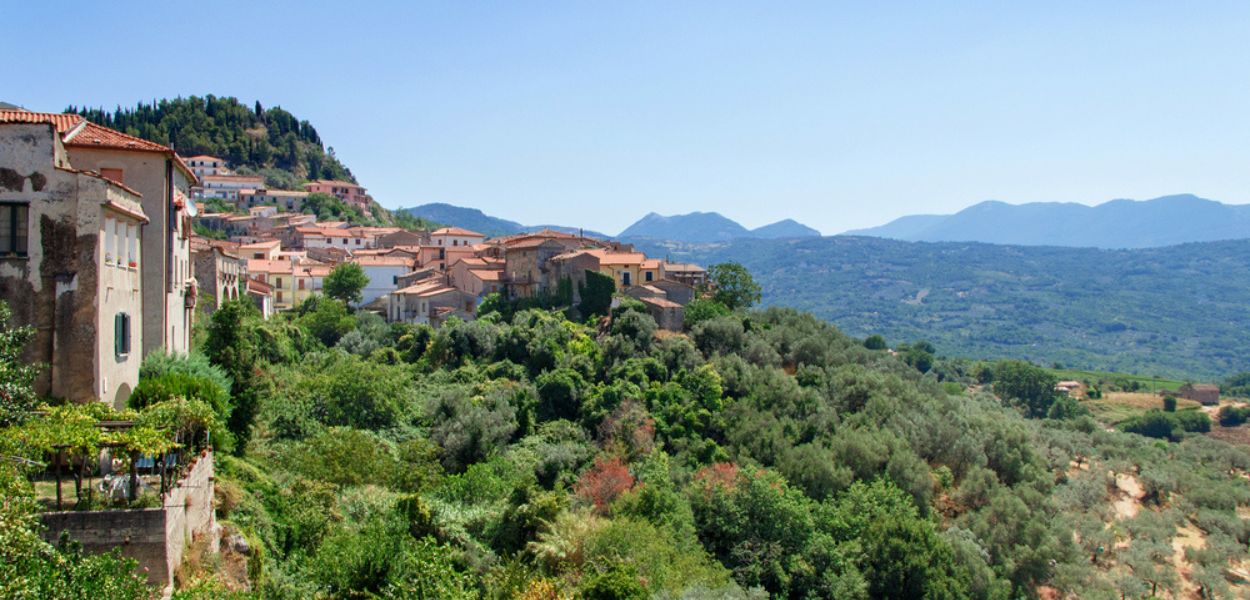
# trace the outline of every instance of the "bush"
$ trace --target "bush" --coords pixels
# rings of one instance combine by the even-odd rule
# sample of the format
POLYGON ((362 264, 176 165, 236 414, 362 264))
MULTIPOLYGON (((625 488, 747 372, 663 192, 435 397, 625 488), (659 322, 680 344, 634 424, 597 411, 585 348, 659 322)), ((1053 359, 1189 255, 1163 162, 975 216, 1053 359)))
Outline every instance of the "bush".
POLYGON ((1163 410, 1166 412, 1176 412, 1177 401, 1175 397, 1169 395, 1163 398, 1163 410))
POLYGON ((200 353, 182 354, 166 354, 160 351, 155 351, 145 357, 140 367, 140 380, 157 378, 170 373, 178 373, 194 377, 199 377, 209 379, 229 395, 231 388, 231 381, 229 375, 221 368, 211 363, 208 357, 200 353))
POLYGON ((1126 420, 1119 426, 1123 431, 1160 439, 1170 439, 1174 437, 1174 430, 1176 425, 1170 415, 1159 410, 1151 410, 1146 414, 1126 420))
POLYGON ((1221 426, 1228 427, 1234 427, 1242 424, 1250 419, 1250 407, 1242 407, 1227 405, 1220 409, 1218 416, 1218 420, 1221 426))
POLYGON ((132 393, 127 403, 129 408, 139 410, 155 404, 176 398, 183 398, 202 401, 209 405, 218 416, 224 420, 228 419, 231 409, 230 398, 227 391, 220 386, 218 382, 206 377, 174 372, 170 372, 158 377, 141 380, 132 393))

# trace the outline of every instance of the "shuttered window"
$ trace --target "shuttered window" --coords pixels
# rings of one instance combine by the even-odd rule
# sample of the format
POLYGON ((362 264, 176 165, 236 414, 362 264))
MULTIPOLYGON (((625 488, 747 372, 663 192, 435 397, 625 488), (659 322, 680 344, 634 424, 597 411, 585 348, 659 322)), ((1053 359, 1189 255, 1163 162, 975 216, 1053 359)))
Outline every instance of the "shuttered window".
POLYGON ((131 317, 126 313, 118 313, 115 317, 115 330, 114 334, 115 346, 115 354, 119 357, 125 356, 129 354, 131 350, 131 317))

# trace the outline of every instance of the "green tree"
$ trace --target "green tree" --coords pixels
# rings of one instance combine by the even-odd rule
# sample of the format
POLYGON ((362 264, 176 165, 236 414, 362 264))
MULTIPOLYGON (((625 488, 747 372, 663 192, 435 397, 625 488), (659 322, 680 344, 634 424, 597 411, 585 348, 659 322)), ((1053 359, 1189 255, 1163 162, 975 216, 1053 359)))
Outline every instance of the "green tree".
POLYGON ((615 292, 615 284, 613 278, 594 271, 586 270, 586 282, 580 286, 579 293, 581 301, 577 307, 583 318, 588 318, 592 316, 603 316, 608 314, 612 297, 615 292))
POLYGON ((727 262, 711 265, 708 270, 708 277, 713 294, 713 298, 732 310, 748 308, 761 300, 761 287, 753 278, 747 269, 739 263, 733 262, 727 262))
POLYGON ((873 334, 865 339, 863 344, 866 349, 873 350, 885 350, 887 347, 887 341, 881 334, 873 334))
POLYGON ((259 357, 248 320, 258 317, 255 307, 248 299, 229 301, 213 314, 208 330, 205 352, 211 362, 222 369, 231 379, 232 407, 227 425, 237 442, 236 451, 241 452, 245 449, 258 407, 258 365, 259 357))
POLYGON ((325 279, 323 288, 326 295, 349 304, 359 303, 362 299, 362 290, 369 283, 369 279, 360 265, 352 262, 344 262, 337 265, 325 279))
POLYGON ((1023 408, 1027 416, 1034 418, 1045 417, 1056 396, 1055 387, 1058 379, 1045 369, 1024 361, 1009 360, 998 363, 995 368, 993 387, 995 394, 1007 401, 1013 401, 1023 408))
POLYGON ((7 304, 0 300, 0 427, 23 421, 33 408, 37 399, 32 385, 40 368, 21 362, 21 354, 25 345, 34 337, 34 327, 13 327, 9 325, 12 314, 7 304))
POLYGON ((696 298, 687 304, 684 310, 684 326, 687 330, 691 330, 700 323, 730 314, 732 311, 726 306, 717 300, 708 298, 696 298))

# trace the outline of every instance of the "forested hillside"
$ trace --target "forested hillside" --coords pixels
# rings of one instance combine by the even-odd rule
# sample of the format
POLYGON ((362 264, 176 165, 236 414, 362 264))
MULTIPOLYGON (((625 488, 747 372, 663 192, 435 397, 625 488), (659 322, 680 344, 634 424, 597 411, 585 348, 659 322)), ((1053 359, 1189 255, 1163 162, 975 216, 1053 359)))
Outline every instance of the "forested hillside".
MULTIPOLYGON (((218 558, 193 543, 174 598, 663 598, 996 599, 1064 596, 1104 599, 1200 593, 1223 598, 1242 592, 1224 574, 1244 560, 1250 530, 1236 512, 1250 503, 1244 479, 1250 456, 1228 444, 1170 427, 1164 441, 1103 429, 1074 401, 1053 396, 1053 379, 1035 367, 1011 362, 965 374, 957 363, 932 368, 915 347, 904 361, 806 314, 780 309, 707 313, 685 334, 662 334, 640 304, 629 301, 588 325, 566 320, 560 312, 501 308, 473 322, 453 321, 439 328, 386 323, 334 300, 315 296, 294 311, 263 322, 248 303, 234 302, 217 311, 198 338, 203 357, 148 359, 131 406, 148 412, 187 401, 217 414, 207 423, 217 447, 216 504, 227 542, 218 558), (1202 547, 1177 555, 1170 543, 1177 534, 1200 538, 1202 547), (1140 482, 1142 490, 1123 511, 1119 481, 1140 482)), ((18 501, 5 505, 0 589, 21 597, 54 597, 58 589, 97 589, 116 599, 143 596, 122 562, 104 557, 88 563, 33 537, 31 488, 19 474, 36 475, 49 449, 34 453, 28 441, 48 417, 12 411, 0 432, 0 452, 34 459, 0 463, 0 485, 18 501)), ((98 405, 52 412, 61 423, 127 418, 98 405)), ((0 359, 14 360, 12 335, 0 359)))
POLYGON ((315 128, 308 122, 279 107, 264 108, 259 101, 249 107, 235 98, 209 95, 202 98, 194 96, 138 104, 134 107, 118 107, 111 111, 83 106, 69 106, 66 111, 80 114, 92 121, 145 139, 172 146, 184 157, 205 154, 224 158, 241 174, 257 173, 265 176, 269 185, 283 189, 298 189, 301 181, 317 179, 333 179, 355 181, 349 169, 334 156, 333 149, 326 150, 315 128))
POLYGON ((1215 379, 1250 368, 1250 347, 1243 332, 1250 330, 1250 312, 1245 309, 1250 293, 1250 241, 1217 242, 1125 251, 1070 248, 1005 246, 970 243, 911 243, 872 238, 838 236, 813 240, 738 240, 725 244, 694 246, 642 244, 647 254, 708 264, 732 260, 743 262, 763 285, 765 304, 803 309, 830 320, 852 335, 882 334, 895 343, 929 339, 943 354, 981 358, 1013 357, 1088 369, 1215 379))

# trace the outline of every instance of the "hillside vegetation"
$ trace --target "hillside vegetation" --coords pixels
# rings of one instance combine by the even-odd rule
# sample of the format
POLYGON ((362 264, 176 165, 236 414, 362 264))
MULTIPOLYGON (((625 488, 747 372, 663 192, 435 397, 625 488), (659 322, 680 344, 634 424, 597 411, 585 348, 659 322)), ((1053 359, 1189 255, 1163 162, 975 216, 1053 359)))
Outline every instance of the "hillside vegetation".
POLYGON ((308 122, 279 107, 264 108, 259 101, 248 107, 236 98, 210 96, 164 99, 150 103, 139 103, 133 107, 117 107, 111 111, 99 108, 69 106, 65 111, 79 114, 98 124, 152 141, 171 146, 184 157, 205 154, 224 158, 240 174, 258 174, 266 177, 269 186, 282 189, 299 189, 300 182, 317 179, 355 180, 349 169, 334 156, 333 149, 326 150, 315 128, 308 122))
MULTIPOLYGON (((1053 375, 1024 363, 1001 363, 972 377, 947 364, 940 371, 872 349, 810 315, 778 308, 707 316, 685 334, 662 334, 640 305, 628 301, 587 326, 543 310, 492 312, 473 322, 452 321, 441 328, 385 324, 373 314, 353 314, 339 301, 315 296, 294 311, 263 322, 248 303, 234 302, 217 311, 200 339, 207 358, 148 360, 135 406, 183 393, 230 398, 212 405, 230 432, 218 434, 217 513, 230 541, 220 559, 194 559, 179 570, 177 598, 682 598, 997 599, 1071 595, 1089 599, 1173 597, 1185 592, 1225 598, 1247 591, 1230 579, 1245 559, 1250 530, 1238 515, 1250 502, 1244 479, 1250 455, 1187 429, 1170 429, 1163 441, 1102 428, 1076 404, 1053 396, 1053 375)), ((56 557, 73 553, 32 542, 30 520, 5 520, 24 546, 4 545, 0 589, 36 598, 74 580, 122 599, 140 597, 122 561, 105 557, 90 565, 56 557), (38 561, 30 551, 62 562, 38 561)), ((0 483, 17 499, 31 496, 16 465, 5 462, 0 483)), ((18 456, 25 426, 0 429, 0 449, 18 456)), ((28 503, 6 503, 7 511, 25 515, 28 503)))
POLYGON ((1218 242, 1126 251, 1069 248, 1004 246, 970 243, 911 243, 872 238, 841 236, 806 240, 743 240, 709 245, 642 244, 648 254, 709 264, 733 260, 745 264, 764 287, 764 304, 799 308, 829 320, 857 337, 879 332, 895 342, 929 339, 945 354, 978 358, 1014 357, 1075 368, 1188 378, 1219 379, 1232 372, 1247 370, 1250 352, 1243 332, 1250 329, 1246 300, 1250 296, 1250 241, 1218 242))

